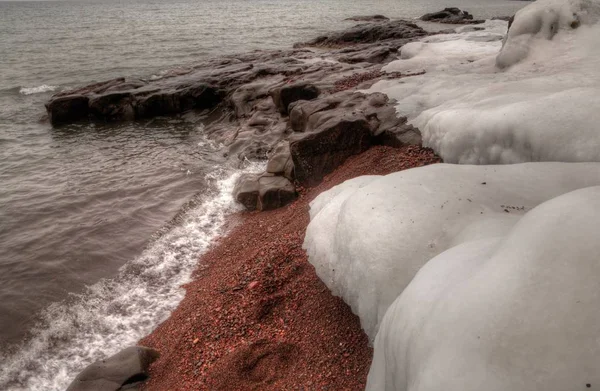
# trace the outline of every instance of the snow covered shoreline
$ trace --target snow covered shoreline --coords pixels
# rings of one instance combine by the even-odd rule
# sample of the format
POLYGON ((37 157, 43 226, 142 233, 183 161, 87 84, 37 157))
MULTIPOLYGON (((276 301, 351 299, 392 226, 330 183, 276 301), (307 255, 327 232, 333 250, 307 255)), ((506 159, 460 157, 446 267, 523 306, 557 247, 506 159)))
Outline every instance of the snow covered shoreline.
POLYGON ((581 1, 539 0, 518 12, 507 36, 505 22, 488 20, 481 30, 467 25, 456 33, 429 37, 402 47, 400 59, 385 66, 385 71, 427 71, 424 75, 405 80, 377 82, 368 92, 383 92, 397 100, 396 110, 422 131, 424 145, 433 148, 447 163, 376 177, 359 177, 322 194, 311 205, 311 222, 303 245, 317 273, 334 294, 341 296, 361 319, 361 324, 374 343, 374 358, 367 385, 367 390, 558 390, 591 388, 600 383, 600 375, 593 364, 600 360, 600 318, 596 310, 600 296, 600 264, 597 260, 600 207, 600 118, 600 1, 581 1))

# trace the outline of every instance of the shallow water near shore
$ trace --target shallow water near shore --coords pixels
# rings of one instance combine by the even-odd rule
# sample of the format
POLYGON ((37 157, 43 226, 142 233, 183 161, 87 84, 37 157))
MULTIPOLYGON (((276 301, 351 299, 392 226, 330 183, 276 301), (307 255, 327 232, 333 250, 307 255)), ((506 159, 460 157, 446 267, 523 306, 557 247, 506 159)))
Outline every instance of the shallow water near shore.
POLYGON ((71 2, 0 2, 0 389, 63 389, 75 373, 88 363, 142 337, 166 317, 184 293, 178 286, 187 280, 198 256, 219 232, 225 213, 232 210, 230 193, 234 176, 239 170, 239 162, 224 158, 222 148, 205 139, 200 121, 194 115, 118 125, 72 125, 53 130, 44 118, 43 104, 52 93, 81 84, 122 76, 158 77, 165 70, 218 55, 258 49, 286 48, 326 31, 352 26, 342 19, 354 15, 380 13, 392 17, 414 17, 447 6, 457 6, 474 14, 476 18, 510 15, 526 3, 514 1, 484 1, 464 0, 441 5, 431 0, 426 2, 382 1, 345 2, 238 0, 196 2, 188 0, 167 2, 137 0, 125 3, 113 1, 71 2))

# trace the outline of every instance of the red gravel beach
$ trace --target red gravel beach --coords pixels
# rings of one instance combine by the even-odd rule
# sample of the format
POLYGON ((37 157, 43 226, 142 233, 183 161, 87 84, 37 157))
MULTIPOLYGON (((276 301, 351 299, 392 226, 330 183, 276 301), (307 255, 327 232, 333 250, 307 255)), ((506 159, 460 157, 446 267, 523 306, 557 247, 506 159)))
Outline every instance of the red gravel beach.
POLYGON ((372 350, 357 318, 342 300, 333 296, 317 276, 302 247, 305 232, 309 219, 309 203, 320 193, 348 179, 362 175, 382 175, 408 168, 439 162, 431 150, 415 146, 409 146, 397 149, 377 145, 362 154, 350 158, 319 185, 310 189, 301 189, 299 198, 287 207, 267 212, 244 212, 230 216, 230 230, 200 260, 192 282, 186 285, 186 296, 170 317, 139 344, 158 349, 162 356, 152 365, 145 390, 359 390, 364 388, 372 356, 372 350))

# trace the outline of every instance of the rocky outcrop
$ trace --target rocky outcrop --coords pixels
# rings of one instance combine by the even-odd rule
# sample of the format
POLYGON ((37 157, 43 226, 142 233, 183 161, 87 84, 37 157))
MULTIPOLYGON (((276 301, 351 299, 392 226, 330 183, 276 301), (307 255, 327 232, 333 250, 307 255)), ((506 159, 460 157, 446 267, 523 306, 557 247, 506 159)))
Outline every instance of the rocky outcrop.
POLYGON ((110 89, 104 89, 92 90, 88 87, 57 94, 45 105, 51 122, 56 125, 84 120, 94 120, 107 122, 124 121, 160 116, 177 114, 192 109, 211 109, 221 102, 224 92, 203 82, 163 89, 146 82, 133 83, 124 79, 116 79, 104 83, 113 85, 110 89))
POLYGON ((185 114, 186 120, 202 124, 204 135, 224 147, 223 154, 233 159, 246 160, 269 160, 266 171, 261 175, 241 178, 235 192, 236 199, 250 209, 269 210, 285 205, 296 197, 295 183, 302 185, 315 184, 349 156, 359 153, 375 143, 396 146, 420 143, 420 132, 405 124, 405 118, 397 118, 392 104, 381 94, 356 94, 352 89, 367 88, 379 79, 408 77, 414 75, 382 72, 382 66, 396 57, 399 50, 405 43, 428 34, 414 23, 400 20, 387 21, 373 15, 374 22, 361 24, 314 41, 319 49, 298 48, 285 51, 256 51, 244 54, 225 56, 167 72, 149 79, 133 79, 119 78, 55 94, 46 106, 51 121, 55 126, 80 121, 115 122, 185 114))
POLYGON ((289 139, 290 153, 293 163, 295 180, 301 184, 311 186, 320 182, 322 178, 344 162, 349 156, 363 152, 371 145, 378 144, 397 146, 421 143, 420 131, 406 125, 406 118, 398 118, 394 109, 386 95, 380 93, 368 94, 346 91, 311 102, 299 102, 293 106, 290 115, 290 127, 297 133, 289 139))
POLYGON ((479 24, 484 22, 484 20, 474 20, 472 15, 466 11, 463 11, 455 7, 447 8, 440 11, 426 14, 420 17, 421 20, 426 21, 449 24, 479 24))
POLYGON ((427 35, 427 32, 412 22, 403 20, 387 21, 389 22, 359 24, 349 29, 339 32, 334 32, 327 35, 320 36, 306 43, 296 45, 300 46, 338 47, 348 45, 363 43, 367 43, 380 42, 388 40, 396 40, 401 39, 406 41, 427 35))
POLYGON ((126 121, 163 116, 169 116, 193 110, 199 111, 233 107, 239 117, 246 114, 249 101, 272 93, 275 103, 281 112, 285 114, 289 104, 298 99, 314 99, 337 78, 347 76, 347 72, 363 68, 362 63, 381 64, 392 59, 392 55, 404 44, 410 40, 428 34, 413 23, 402 21, 362 23, 345 31, 332 34, 300 46, 355 46, 323 53, 302 49, 282 51, 258 51, 208 60, 188 67, 174 69, 160 76, 148 79, 132 78, 119 78, 55 94, 46 105, 51 123, 56 126, 81 121, 98 121, 103 122, 126 121))
POLYGON ((67 391, 118 391, 132 388, 148 379, 148 369, 151 363, 155 361, 159 356, 158 352, 149 348, 138 346, 131 346, 108 358, 93 363, 80 372, 67 389, 67 391))

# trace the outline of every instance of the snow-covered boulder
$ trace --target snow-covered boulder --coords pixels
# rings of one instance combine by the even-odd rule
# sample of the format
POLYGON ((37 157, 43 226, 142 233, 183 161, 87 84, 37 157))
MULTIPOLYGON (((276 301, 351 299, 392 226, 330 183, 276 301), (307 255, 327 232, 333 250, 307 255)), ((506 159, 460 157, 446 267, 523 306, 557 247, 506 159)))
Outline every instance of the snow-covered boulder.
POLYGON ((311 205, 311 220, 306 233, 304 247, 318 275, 335 295, 342 297, 360 317, 362 326, 372 340, 375 336, 379 323, 389 307, 411 281, 420 268, 437 255, 462 243, 504 236, 508 233, 524 214, 543 202, 573 190, 600 184, 600 163, 527 163, 514 165, 482 166, 439 164, 403 171, 384 176, 359 177, 334 188, 316 198, 311 205))
POLYGON ((427 263, 386 313, 376 340, 374 358, 368 379, 367 390, 428 391, 529 391, 534 390, 557 391, 594 389, 600 387, 600 341, 600 239, 600 186, 575 191, 552 199, 529 211, 507 232, 492 237, 467 241, 444 252, 427 263))
POLYGON ((534 161, 600 161, 600 27, 598 23, 600 0, 538 0, 519 11, 503 46, 502 40, 506 33, 507 23, 503 21, 487 21, 479 32, 465 27, 456 33, 430 36, 402 47, 400 58, 384 67, 389 72, 415 72, 425 70, 424 75, 377 82, 368 92, 382 92, 397 100, 396 109, 399 115, 408 117, 410 123, 421 130, 424 145, 433 148, 447 163, 476 164, 501 164, 534 161))

